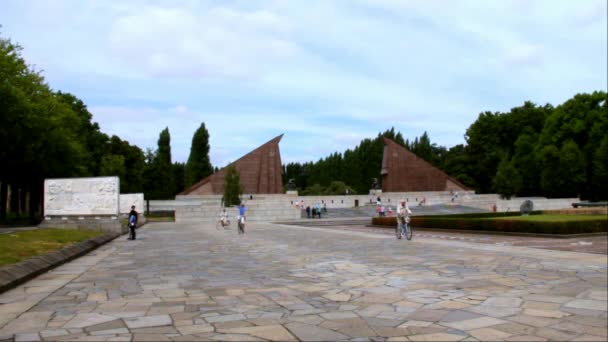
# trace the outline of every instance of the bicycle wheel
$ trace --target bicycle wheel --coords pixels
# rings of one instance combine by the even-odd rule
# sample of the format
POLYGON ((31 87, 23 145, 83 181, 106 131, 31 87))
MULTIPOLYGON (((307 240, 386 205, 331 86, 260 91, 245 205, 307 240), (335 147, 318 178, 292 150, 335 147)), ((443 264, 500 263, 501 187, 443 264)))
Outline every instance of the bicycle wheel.
POLYGON ((406 236, 407 240, 411 240, 413 235, 413 232, 411 227, 410 224, 406 224, 405 227, 405 238, 406 236))

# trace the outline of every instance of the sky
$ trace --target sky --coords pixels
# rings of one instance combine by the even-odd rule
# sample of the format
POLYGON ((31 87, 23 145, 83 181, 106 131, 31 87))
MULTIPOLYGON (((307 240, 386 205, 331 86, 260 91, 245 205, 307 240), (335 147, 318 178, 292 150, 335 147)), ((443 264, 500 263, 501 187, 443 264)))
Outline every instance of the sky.
POLYGON ((222 167, 283 132, 280 148, 283 163, 315 161, 337 151, 342 152, 392 126, 410 140, 427 132, 432 142, 447 147, 465 143, 465 131, 482 111, 503 112, 527 102, 558 105, 578 93, 608 89, 607 0, 492 0, 280 0, 240 1, 219 0, 125 1, 89 0, 0 0, 0 35, 22 45, 24 59, 42 73, 52 89, 70 92, 85 102, 104 133, 118 136, 144 149, 156 149, 159 134, 166 126, 170 130, 173 161, 186 162, 194 131, 204 122, 210 134, 210 154, 212 165, 222 167))

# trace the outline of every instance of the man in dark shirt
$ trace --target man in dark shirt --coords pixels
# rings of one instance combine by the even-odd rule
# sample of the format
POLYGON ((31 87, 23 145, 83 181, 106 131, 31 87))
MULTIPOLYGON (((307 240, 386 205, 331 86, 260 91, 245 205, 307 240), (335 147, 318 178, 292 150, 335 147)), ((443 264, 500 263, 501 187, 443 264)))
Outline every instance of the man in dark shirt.
POLYGON ((129 221, 128 219, 129 225, 130 234, 129 236, 129 240, 135 240, 136 236, 136 234, 135 230, 137 225, 138 215, 137 211, 135 210, 135 206, 132 206, 129 215, 129 221))

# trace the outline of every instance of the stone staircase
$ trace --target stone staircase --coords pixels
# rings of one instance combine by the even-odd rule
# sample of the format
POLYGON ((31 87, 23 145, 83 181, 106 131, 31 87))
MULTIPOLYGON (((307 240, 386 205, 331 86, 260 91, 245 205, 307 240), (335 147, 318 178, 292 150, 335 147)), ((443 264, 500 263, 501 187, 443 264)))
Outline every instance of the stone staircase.
MULTIPOLYGON (((221 196, 180 196, 175 200, 181 204, 175 206, 175 218, 176 222, 215 222, 219 220, 222 209, 221 206, 221 196)), ((247 209, 246 216, 248 221, 266 221, 291 220, 299 218, 299 210, 290 204, 289 200, 277 198, 272 199, 265 196, 254 196, 253 200, 244 196, 244 200, 247 209)), ((226 207, 229 219, 235 221, 238 216, 239 211, 237 207, 226 207)))

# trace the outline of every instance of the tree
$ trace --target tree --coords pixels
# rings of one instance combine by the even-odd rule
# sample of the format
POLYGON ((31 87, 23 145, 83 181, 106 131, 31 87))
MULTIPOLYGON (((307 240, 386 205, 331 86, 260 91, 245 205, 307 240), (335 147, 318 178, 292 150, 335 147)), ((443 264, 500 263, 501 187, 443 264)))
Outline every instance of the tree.
POLYGON ((334 181, 323 191, 323 195, 343 195, 349 193, 354 193, 354 190, 343 182, 341 181, 334 181))
POLYGON ((599 146, 594 154, 593 163, 593 168, 592 185, 595 190, 593 200, 608 200, 608 136, 604 136, 604 137, 599 146))
POLYGON ((213 168, 210 161, 209 154, 210 147, 209 144, 209 135, 204 123, 203 122, 193 135, 190 154, 185 169, 185 188, 189 187, 193 184, 213 173, 213 168))
POLYGON ((519 192, 522 186, 522 179, 521 177, 512 163, 510 163, 507 157, 504 157, 498 167, 497 172, 493 180, 493 184, 494 190, 504 198, 509 199, 517 193, 519 192))
POLYGON ((559 195, 570 197, 577 197, 581 194, 587 178, 586 169, 586 165, 583 154, 575 142, 571 140, 565 142, 560 152, 560 176, 562 180, 562 187, 559 195))
POLYGON ((540 177, 540 183, 541 189, 546 196, 551 197, 558 197, 561 191, 560 190, 563 186, 563 181, 560 177, 559 171, 560 163, 560 156, 559 151, 555 145, 548 145, 543 147, 538 157, 541 163, 541 167, 542 171, 540 177))
POLYGON ((241 202, 240 197, 243 192, 243 188, 240 182, 240 176, 238 171, 235 166, 232 164, 226 168, 226 171, 224 181, 224 195, 223 193, 224 206, 229 207, 227 206, 239 205, 241 202))
POLYGON ((173 177, 175 185, 174 193, 178 193, 182 191, 187 188, 185 185, 185 174, 186 164, 177 162, 173 164, 173 177))
POLYGON ((110 154, 102 157, 100 165, 100 176, 118 176, 120 180, 120 185, 122 190, 122 186, 125 181, 126 170, 125 165, 125 159, 123 156, 110 154))
POLYGON ((173 175, 173 166, 171 160, 170 134, 167 127, 159 134, 158 144, 158 148, 151 156, 149 152, 147 158, 149 161, 148 168, 146 171, 146 177, 148 182, 146 184, 146 194, 149 199, 170 199, 174 197, 175 193, 175 185, 173 175))
POLYGON ((522 178, 522 186, 520 191, 518 191, 518 195, 531 196, 540 194, 539 180, 540 178, 539 173, 538 161, 534 152, 538 139, 538 135, 530 129, 519 136, 515 143, 515 153, 511 162, 522 178))

